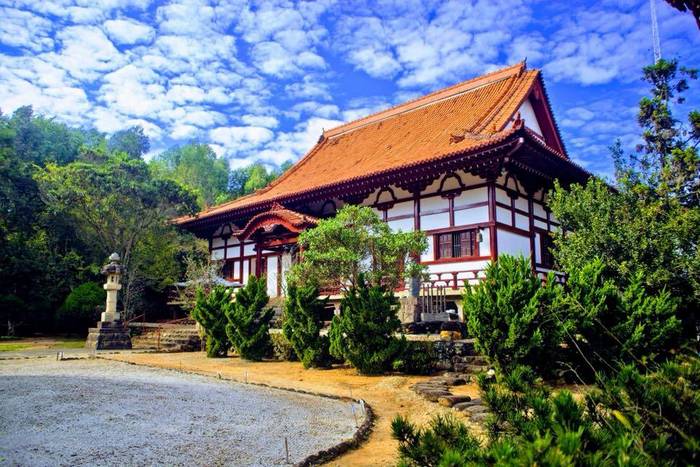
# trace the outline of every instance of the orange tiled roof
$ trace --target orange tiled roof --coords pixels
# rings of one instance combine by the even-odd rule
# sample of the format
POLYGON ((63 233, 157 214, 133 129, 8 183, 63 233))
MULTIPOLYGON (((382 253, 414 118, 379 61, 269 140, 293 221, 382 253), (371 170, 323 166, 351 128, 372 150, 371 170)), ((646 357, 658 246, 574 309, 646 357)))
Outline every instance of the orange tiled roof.
POLYGON ((380 112, 342 125, 324 132, 316 146, 282 176, 266 187, 251 194, 209 209, 195 216, 177 219, 178 224, 272 201, 281 200, 288 196, 393 169, 435 159, 459 152, 475 149, 504 136, 516 111, 528 95, 539 75, 539 70, 527 70, 523 62, 515 65, 466 81, 380 112))

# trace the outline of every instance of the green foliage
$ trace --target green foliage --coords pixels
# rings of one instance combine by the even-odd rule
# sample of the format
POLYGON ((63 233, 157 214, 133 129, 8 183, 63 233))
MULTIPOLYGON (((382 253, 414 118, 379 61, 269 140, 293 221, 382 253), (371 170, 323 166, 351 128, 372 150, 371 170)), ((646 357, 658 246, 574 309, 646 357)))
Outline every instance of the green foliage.
POLYGON ((564 229, 555 238, 557 263, 564 272, 571 274, 598 258, 604 263, 606 277, 623 289, 631 285, 641 275, 643 284, 652 293, 660 294, 663 290, 680 299, 679 316, 684 323, 685 335, 695 333, 695 311, 700 307, 700 191, 700 157, 697 152, 700 141, 700 111, 691 110, 685 125, 673 116, 673 106, 684 101, 683 93, 689 89, 689 80, 697 77, 697 71, 679 68, 677 62, 663 60, 644 68, 644 78, 651 86, 650 96, 641 99, 638 121, 642 129, 642 143, 635 154, 626 154, 618 141, 612 148, 616 169, 616 190, 611 190, 601 181, 593 179, 584 186, 575 185, 567 189, 557 185, 549 200, 549 207, 564 229))
POLYGON ((100 312, 103 310, 106 298, 106 292, 101 285, 93 282, 87 282, 76 287, 70 292, 59 309, 56 317, 60 324, 60 328, 65 331, 74 332, 85 333, 88 327, 94 326, 99 319, 100 312))
POLYGON ((638 273, 623 291, 611 280, 605 278, 603 262, 598 259, 569 274, 564 293, 559 296, 556 306, 560 316, 567 316, 575 332, 567 335, 574 359, 583 360, 582 368, 590 372, 608 372, 618 362, 627 362, 652 360, 667 355, 681 344, 681 323, 676 315, 677 302, 666 290, 656 295, 649 294, 643 284, 642 274, 638 273))
POLYGON ((204 330, 205 336, 205 345, 207 357, 212 358, 226 357, 228 350, 231 346, 226 329, 227 322, 226 313, 231 307, 232 294, 232 290, 222 286, 216 286, 207 293, 201 288, 197 290, 195 306, 192 311, 192 318, 196 320, 204 330))
POLYGON ((294 348, 283 332, 271 332, 270 336, 272 347, 272 353, 275 359, 282 361, 298 361, 298 358, 294 348))
POLYGON ((398 416, 392 420, 392 433, 394 438, 398 440, 399 444, 400 465, 420 467, 427 466, 457 466, 476 461, 479 457, 480 444, 477 438, 473 436, 465 425, 450 414, 444 415, 439 414, 431 420, 428 426, 423 429, 418 429, 404 417, 398 416))
POLYGON ((422 431, 403 418, 398 416, 392 423, 393 436, 399 440, 400 465, 421 466, 503 465, 508 466, 535 465, 569 466, 662 465, 672 466, 696 465, 700 456, 700 391, 700 361, 696 355, 663 364, 653 371, 644 372, 631 366, 622 367, 612 379, 606 381, 580 401, 567 390, 552 393, 527 367, 514 367, 512 372, 500 375, 495 378, 480 377, 481 397, 491 410, 487 425, 488 441, 481 444, 462 422, 438 416, 422 431))
POLYGON ((393 370, 408 374, 426 375, 433 372, 436 357, 433 343, 428 341, 406 341, 404 347, 401 352, 392 363, 393 370))
POLYGON ((370 284, 386 286, 393 289, 403 278, 416 277, 422 273, 423 267, 414 259, 428 247, 424 232, 392 232, 387 223, 382 221, 371 208, 351 205, 347 205, 340 210, 335 217, 319 221, 317 227, 304 231, 299 238, 299 242, 304 248, 303 260, 296 266, 292 275, 302 281, 308 280, 319 284, 323 287, 340 288, 357 285, 359 276, 363 275, 370 284))
POLYGON ((392 363, 402 351, 405 344, 404 340, 397 339, 393 334, 400 328, 400 322, 397 316, 398 301, 391 290, 378 285, 369 285, 361 273, 356 284, 346 291, 341 302, 340 315, 333 318, 329 332, 331 356, 347 361, 363 374, 379 374, 391 368, 392 363))
POLYGON ((284 310, 283 332, 294 348, 295 352, 299 357, 305 368, 314 367, 328 367, 331 362, 329 351, 329 340, 327 336, 320 336, 322 325, 322 315, 328 300, 319 298, 319 288, 314 285, 299 285, 290 281, 287 286, 284 310))
POLYGON ((206 207, 225 201, 229 198, 228 189, 229 168, 226 159, 218 158, 212 149, 207 144, 191 143, 183 146, 176 147, 162 153, 154 158, 149 165, 164 177, 173 179, 182 185, 190 188, 196 193, 200 207, 206 207))
POLYGON ((154 252, 162 245, 163 235, 174 227, 167 225, 167 221, 175 215, 194 211, 196 207, 194 194, 173 181, 154 178, 145 162, 118 155, 101 162, 73 162, 64 166, 49 164, 34 174, 44 200, 54 211, 61 214, 70 222, 85 244, 91 245, 97 258, 104 258, 114 251, 118 252, 127 271, 124 281, 123 303, 127 316, 133 312, 144 283, 150 279, 144 273, 144 263, 150 261, 154 252))
POLYGON ((266 289, 267 285, 264 277, 258 278, 251 275, 245 287, 238 289, 235 294, 233 303, 226 310, 226 317, 228 321, 226 332, 234 348, 241 358, 252 360, 260 360, 269 354, 271 349, 269 330, 269 323, 274 314, 274 310, 266 307, 269 300, 266 289))
POLYGON ((135 126, 130 128, 115 132, 109 139, 107 143, 107 148, 112 154, 123 153, 134 159, 139 159, 149 151, 150 147, 150 142, 148 137, 144 133, 142 126, 135 126))
POLYGON ((504 370, 508 370, 518 365, 528 365, 544 373, 553 372, 563 338, 566 324, 557 317, 553 304, 561 290, 551 274, 545 285, 532 272, 529 260, 505 255, 501 255, 497 261, 487 266, 484 280, 472 287, 467 287, 463 299, 463 306, 470 335, 476 338, 476 348, 486 356, 498 367, 504 370))

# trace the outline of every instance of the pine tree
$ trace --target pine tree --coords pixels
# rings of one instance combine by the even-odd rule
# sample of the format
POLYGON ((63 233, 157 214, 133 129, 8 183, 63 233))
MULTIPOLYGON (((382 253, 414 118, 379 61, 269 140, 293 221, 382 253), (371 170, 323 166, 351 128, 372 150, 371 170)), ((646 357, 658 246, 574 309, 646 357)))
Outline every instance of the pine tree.
POLYGON ((232 345, 241 358, 252 360, 260 360, 271 352, 271 340, 269 334, 269 323, 274 314, 274 309, 265 307, 269 300, 266 289, 266 279, 251 276, 245 287, 237 290, 231 305, 226 311, 226 316, 228 323, 225 328, 232 345))
POLYGON ((226 329, 226 319, 225 310, 230 306, 231 302, 232 291, 226 287, 220 286, 216 286, 207 294, 203 289, 199 288, 196 293, 196 300, 195 305, 192 311, 192 317, 203 327, 205 334, 205 345, 207 357, 214 358, 225 357, 230 346, 230 342, 227 336, 226 329))
POLYGON ((287 297, 285 302, 283 330, 284 334, 292 345, 296 354, 300 359, 305 368, 314 367, 326 367, 330 366, 329 340, 327 336, 321 336, 320 331, 322 327, 322 314, 326 306, 328 299, 318 299, 319 289, 314 285, 298 285, 292 282, 287 285, 287 297))
POLYGON ((475 336, 477 349, 485 355, 498 367, 505 370, 521 364, 531 366, 544 374, 554 370, 555 357, 563 340, 563 324, 554 314, 552 304, 559 291, 553 276, 549 277, 545 285, 532 272, 529 260, 502 254, 497 261, 487 266, 484 280, 475 286, 466 288, 463 303, 470 335, 475 336))
POLYGON ((397 316, 398 301, 392 291, 377 285, 371 286, 366 283, 364 276, 360 275, 356 284, 346 292, 341 302, 341 314, 333 318, 329 334, 331 343, 330 352, 334 357, 348 361, 362 374, 379 374, 390 368, 395 358, 399 356, 405 345, 405 340, 394 337, 394 333, 400 328, 400 322, 397 316))

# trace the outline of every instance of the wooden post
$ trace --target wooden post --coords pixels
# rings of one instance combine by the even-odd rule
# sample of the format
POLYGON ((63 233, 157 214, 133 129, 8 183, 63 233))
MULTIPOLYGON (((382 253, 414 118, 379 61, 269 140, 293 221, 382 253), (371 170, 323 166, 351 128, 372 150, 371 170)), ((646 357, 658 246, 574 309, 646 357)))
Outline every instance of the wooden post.
POLYGON ((498 257, 497 237, 496 220, 496 202, 495 179, 492 178, 487 181, 488 203, 490 243, 490 255, 492 261, 496 261, 498 257))

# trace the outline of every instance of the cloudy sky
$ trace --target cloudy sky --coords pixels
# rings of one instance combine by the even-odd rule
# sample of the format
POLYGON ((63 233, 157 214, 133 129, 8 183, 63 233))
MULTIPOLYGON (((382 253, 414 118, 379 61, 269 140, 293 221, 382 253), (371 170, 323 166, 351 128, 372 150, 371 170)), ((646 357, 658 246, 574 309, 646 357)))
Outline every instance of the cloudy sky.
MULTIPOLYGON (((556 117, 571 157, 599 174, 611 173, 607 147, 618 137, 630 148, 639 132, 634 119, 637 102, 646 89, 640 78, 640 67, 653 61, 649 0, 592 1, 506 0, 415 1, 411 0, 377 1, 327 0, 303 2, 250 2, 234 0, 0 0, 0 110, 8 114, 19 106, 31 104, 36 111, 73 125, 93 126, 107 134, 131 125, 142 125, 151 139, 153 152, 194 140, 208 143, 235 168, 258 159, 272 165, 302 156, 317 140, 322 129, 526 58, 529 66, 542 68, 556 117)), ((700 67, 700 34, 690 14, 679 13, 657 0, 662 52, 665 57, 678 57, 684 65, 700 67)))

